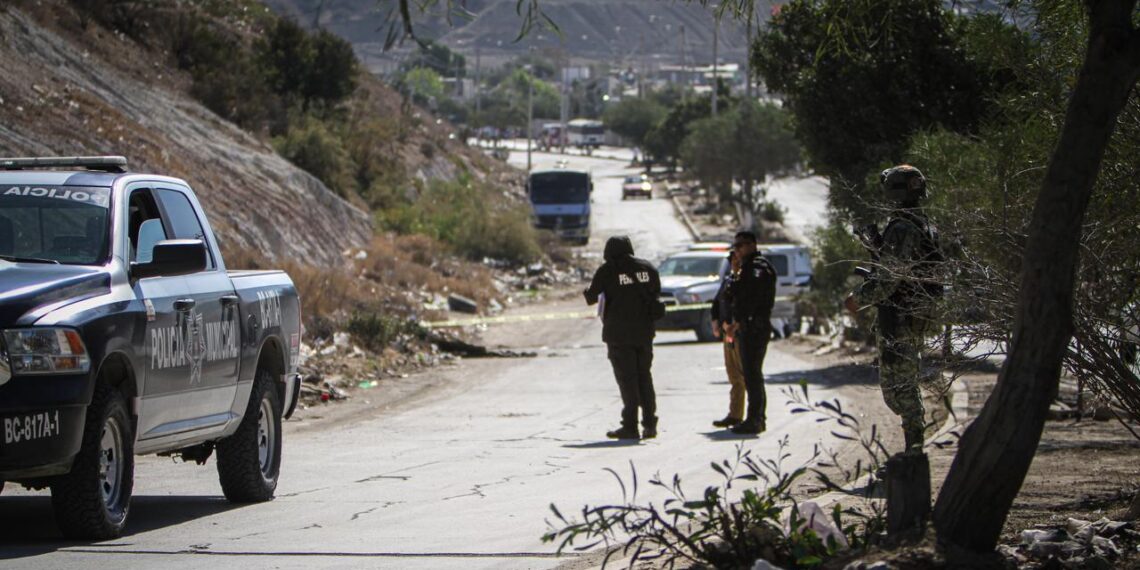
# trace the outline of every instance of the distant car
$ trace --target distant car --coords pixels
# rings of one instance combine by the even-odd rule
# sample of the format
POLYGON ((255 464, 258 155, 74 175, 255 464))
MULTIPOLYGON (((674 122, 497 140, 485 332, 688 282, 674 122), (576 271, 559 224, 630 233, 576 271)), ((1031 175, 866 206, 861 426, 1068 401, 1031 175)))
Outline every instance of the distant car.
POLYGON ((629 176, 624 179, 622 187, 622 200, 632 197, 636 197, 640 196, 648 199, 652 199, 652 184, 644 174, 640 176, 629 176))
POLYGON ((707 242, 695 242, 689 245, 688 250, 691 251, 718 251, 723 252, 726 256, 732 245, 730 242, 714 241, 709 241, 707 242))
MULTIPOLYGON (((701 244, 694 244, 693 249, 670 256, 658 266, 662 285, 661 300, 668 306, 693 306, 689 309, 671 310, 657 324, 657 330, 693 330, 701 342, 714 341, 711 313, 707 305, 714 298, 729 267, 726 250, 715 249, 715 243, 706 242, 709 249, 696 248, 701 244)), ((810 287, 812 276, 811 262, 808 247, 796 244, 762 244, 758 247, 770 261, 777 273, 777 297, 772 314, 772 324, 781 337, 789 333, 798 317, 796 310, 795 297, 810 287)))

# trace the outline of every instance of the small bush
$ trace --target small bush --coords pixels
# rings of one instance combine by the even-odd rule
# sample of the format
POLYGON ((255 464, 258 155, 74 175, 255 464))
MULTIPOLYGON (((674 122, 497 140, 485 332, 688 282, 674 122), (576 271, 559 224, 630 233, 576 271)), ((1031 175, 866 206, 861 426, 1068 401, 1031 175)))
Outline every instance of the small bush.
POLYGON ((861 262, 865 262, 869 256, 850 232, 842 220, 832 214, 827 225, 817 228, 812 235, 812 255, 814 260, 812 284, 812 289, 803 299, 816 307, 816 313, 822 315, 836 315, 842 310, 843 302, 846 297, 860 282, 860 278, 854 274, 855 267, 861 262))
POLYGON ((335 134, 321 121, 304 115, 300 120, 296 120, 284 136, 275 138, 273 142, 277 152, 297 166, 319 179, 340 196, 347 198, 356 192, 354 165, 340 138, 335 134))
POLYGON ((419 328, 414 322, 383 314, 370 313, 356 313, 349 319, 346 329, 361 345, 375 352, 379 352, 393 343, 402 335, 411 335, 418 334, 419 328))
POLYGON ((493 188, 462 180, 456 181, 431 180, 416 199, 376 213, 377 223, 383 228, 403 233, 423 233, 450 245, 454 251, 468 258, 477 260, 486 257, 506 260, 513 263, 525 263, 540 258, 542 254, 537 233, 531 225, 529 212, 525 205, 511 201, 493 188))
POLYGON ((783 224, 785 219, 786 209, 782 207, 775 201, 767 200, 759 206, 759 215, 760 219, 766 222, 783 224))

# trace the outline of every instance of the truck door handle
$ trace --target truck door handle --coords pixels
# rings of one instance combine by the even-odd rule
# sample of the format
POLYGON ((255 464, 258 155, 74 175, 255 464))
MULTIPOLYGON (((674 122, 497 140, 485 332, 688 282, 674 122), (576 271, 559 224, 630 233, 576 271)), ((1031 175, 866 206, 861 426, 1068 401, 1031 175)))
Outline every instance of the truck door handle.
POLYGON ((220 300, 223 306, 230 306, 238 303, 240 299, 238 295, 234 294, 224 295, 225 296, 220 297, 220 300))
POLYGON ((195 307, 196 303, 195 299, 189 298, 187 299, 181 299, 174 301, 173 306, 175 310, 181 312, 185 312, 189 311, 195 307))

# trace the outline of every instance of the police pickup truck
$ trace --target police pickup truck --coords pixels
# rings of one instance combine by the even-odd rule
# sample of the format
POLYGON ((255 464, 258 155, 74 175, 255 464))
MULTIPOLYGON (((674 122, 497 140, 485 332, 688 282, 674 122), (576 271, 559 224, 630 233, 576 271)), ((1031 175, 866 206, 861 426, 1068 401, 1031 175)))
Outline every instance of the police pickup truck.
POLYGON ((300 342, 299 299, 290 278, 282 271, 227 271, 204 211, 187 183, 176 178, 128 172, 125 157, 0 159, 0 475, 0 479, 36 489, 49 488, 57 523, 66 537, 100 539, 120 536, 127 519, 132 491, 135 454, 167 454, 202 464, 216 450, 218 475, 225 497, 234 502, 266 501, 274 496, 281 462, 281 422, 295 407, 299 384, 296 368, 300 342))

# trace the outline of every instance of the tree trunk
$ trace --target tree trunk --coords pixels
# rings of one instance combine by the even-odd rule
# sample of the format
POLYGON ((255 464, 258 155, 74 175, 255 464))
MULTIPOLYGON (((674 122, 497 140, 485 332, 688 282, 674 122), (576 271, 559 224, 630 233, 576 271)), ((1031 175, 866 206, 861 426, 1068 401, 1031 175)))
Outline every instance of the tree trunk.
POLYGON ((899 537, 910 534, 921 534, 931 512, 931 482, 929 460, 925 453, 902 452, 890 457, 887 462, 886 476, 887 512, 887 534, 892 537, 899 537))
POLYGON ((1019 300, 1010 351, 995 388, 977 420, 966 431, 934 509, 934 521, 941 541, 972 551, 987 552, 995 547, 1003 525, 1035 454, 1049 406, 1057 393, 1062 357, 1072 333, 1072 303, 1081 226, 1100 164, 1118 116, 1140 72, 1140 39, 1130 26, 1136 0, 1089 0, 1090 34, 1085 59, 1070 101, 1058 144, 1054 149, 1032 217, 1022 263, 1019 300))

